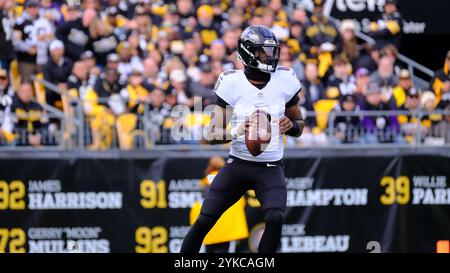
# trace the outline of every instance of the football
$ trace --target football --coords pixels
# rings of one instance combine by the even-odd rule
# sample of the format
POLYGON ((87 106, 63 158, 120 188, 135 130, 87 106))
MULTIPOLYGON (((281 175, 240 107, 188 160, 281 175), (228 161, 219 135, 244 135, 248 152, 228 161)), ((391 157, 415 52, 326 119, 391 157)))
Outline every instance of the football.
POLYGON ((245 141, 247 148, 251 155, 255 157, 261 154, 267 147, 270 142, 271 138, 271 128, 270 124, 271 118, 269 114, 263 110, 256 110, 250 117, 247 121, 245 133, 245 141))

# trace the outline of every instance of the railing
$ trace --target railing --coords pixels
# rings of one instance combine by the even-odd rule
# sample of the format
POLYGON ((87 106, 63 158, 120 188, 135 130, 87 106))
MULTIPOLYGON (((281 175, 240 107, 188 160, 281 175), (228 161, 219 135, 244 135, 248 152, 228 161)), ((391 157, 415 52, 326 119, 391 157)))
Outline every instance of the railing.
POLYGON ((6 136, 0 137, 0 150, 28 149, 41 150, 63 150, 67 148, 67 142, 69 141, 66 133, 65 135, 66 122, 65 118, 57 112, 48 112, 49 107, 45 107, 44 110, 38 119, 34 119, 29 122, 22 114, 19 118, 14 112, 9 114, 13 125, 14 123, 12 132, 8 132, 12 135, 12 139, 7 138, 6 136), (29 126, 30 123, 37 124, 35 128, 29 126))
POLYGON ((327 147, 334 146, 360 146, 374 146, 378 147, 393 146, 445 146, 450 147, 450 112, 441 110, 437 111, 429 112, 421 110, 409 111, 392 110, 388 111, 354 111, 350 112, 342 111, 332 111, 327 114, 326 113, 306 112, 306 124, 314 124, 318 117, 322 119, 326 117, 326 128, 319 129, 313 128, 307 126, 301 138, 287 140, 288 147, 294 147, 298 146, 302 147, 319 146, 327 147))

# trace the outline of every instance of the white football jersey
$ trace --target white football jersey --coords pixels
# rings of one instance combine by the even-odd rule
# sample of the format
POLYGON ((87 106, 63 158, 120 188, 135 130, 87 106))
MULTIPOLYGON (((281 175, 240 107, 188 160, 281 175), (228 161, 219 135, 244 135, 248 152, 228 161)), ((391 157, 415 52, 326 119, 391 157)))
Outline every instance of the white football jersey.
POLYGON ((275 72, 271 73, 271 78, 264 88, 259 89, 249 82, 244 73, 244 70, 229 70, 225 71, 220 75, 215 87, 216 94, 233 108, 232 121, 232 127, 240 126, 256 109, 262 109, 271 115, 271 141, 265 150, 259 155, 255 157, 250 154, 245 143, 245 134, 231 141, 230 155, 249 161, 266 162, 276 161, 282 159, 284 147, 282 141, 282 135, 279 134, 278 120, 284 115, 286 102, 287 103, 297 94, 301 87, 299 80, 293 70, 287 67, 279 66, 275 72))

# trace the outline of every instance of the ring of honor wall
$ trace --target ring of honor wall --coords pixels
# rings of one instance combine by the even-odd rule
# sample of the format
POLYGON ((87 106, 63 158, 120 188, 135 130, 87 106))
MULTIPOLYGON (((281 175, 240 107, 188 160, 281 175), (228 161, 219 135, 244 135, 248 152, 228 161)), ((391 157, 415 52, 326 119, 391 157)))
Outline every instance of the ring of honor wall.
MULTIPOLYGON (((202 201, 200 182, 209 156, 227 153, 210 151, 198 153, 174 152, 149 156, 91 156, 59 154, 40 158, 35 156, 1 156, 0 161, 0 253, 5 252, 178 252, 182 241, 189 228, 190 207, 196 201, 202 201)), ((450 234, 450 156, 440 151, 418 152, 407 150, 390 152, 363 150, 347 151, 343 150, 319 151, 289 151, 285 163, 288 203, 279 252, 435 252, 440 244, 449 246, 450 234)), ((253 192, 246 194, 246 211, 250 237, 233 245, 231 250, 237 252, 255 252, 263 229, 263 216, 253 192)))

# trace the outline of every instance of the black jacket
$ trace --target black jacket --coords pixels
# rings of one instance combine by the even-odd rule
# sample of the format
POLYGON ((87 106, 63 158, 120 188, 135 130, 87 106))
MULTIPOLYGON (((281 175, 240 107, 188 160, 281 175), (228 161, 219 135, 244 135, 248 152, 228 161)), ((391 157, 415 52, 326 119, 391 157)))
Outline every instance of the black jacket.
POLYGON ((0 60, 5 60, 9 61, 13 59, 15 56, 14 48, 12 42, 13 20, 13 19, 8 16, 7 15, 4 10, 0 10, 0 49, 1 47, 0 54, 0 60))
POLYGON ((78 19, 67 22, 57 28, 56 33, 56 37, 64 43, 65 47, 65 55, 73 61, 78 60, 83 52, 87 50, 91 50, 92 44, 92 40, 90 36, 89 28, 83 26, 82 22, 82 18, 78 18, 78 19))

